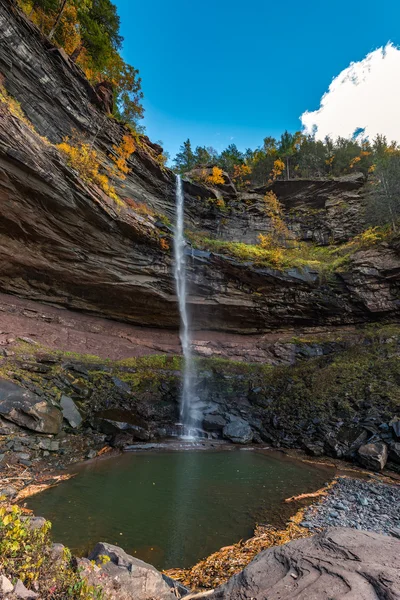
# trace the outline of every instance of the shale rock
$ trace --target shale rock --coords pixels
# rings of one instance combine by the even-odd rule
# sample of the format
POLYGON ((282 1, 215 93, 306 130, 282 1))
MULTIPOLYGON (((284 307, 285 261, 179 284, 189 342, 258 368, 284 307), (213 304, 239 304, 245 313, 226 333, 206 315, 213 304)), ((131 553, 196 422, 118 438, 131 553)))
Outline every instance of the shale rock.
MULTIPOLYGON (((157 214, 174 220, 176 176, 167 169, 162 169, 156 159, 159 149, 144 138, 128 161, 129 172, 123 183, 115 182, 116 191, 127 203, 121 208, 99 188, 81 180, 53 145, 45 144, 40 134, 56 145, 75 131, 83 139, 92 140, 94 149, 106 158, 127 132, 123 125, 104 115, 104 94, 90 85, 81 71, 65 53, 52 46, 19 10, 14 0, 0 0, 0 70, 5 88, 18 101, 36 132, 8 112, 5 105, 0 105, 0 219, 7 224, 0 240, 0 290, 32 300, 48 302, 145 326, 179 329, 179 316, 173 280, 171 255, 161 249, 157 214), (144 217, 129 200, 147 206, 151 213, 144 217)), ((210 252, 194 252, 188 264, 188 281, 194 292, 189 298, 194 328, 244 333, 269 331, 275 327, 310 327, 346 325, 399 317, 400 261, 396 239, 358 252, 349 261, 346 272, 333 274, 325 283, 313 268, 293 269, 284 272, 271 268, 262 268, 210 252)), ((354 176, 338 181, 301 181, 275 182, 273 188, 284 205, 293 230, 305 239, 345 241, 358 230, 363 180, 354 176)), ((186 221, 202 230, 219 229, 222 221, 231 220, 220 236, 242 240, 241 231, 250 230, 254 243, 267 220, 263 206, 264 188, 253 190, 254 206, 237 198, 236 190, 228 180, 220 191, 195 182, 184 181, 186 221), (219 196, 238 204, 232 216, 210 212, 207 199, 219 196)))
POLYGON ((341 600, 349 597, 359 600, 374 600, 378 598, 396 599, 400 597, 400 540, 376 534, 341 528, 333 528, 312 537, 294 541, 284 545, 271 548, 261 553, 241 572, 233 577, 225 584, 211 592, 196 594, 189 598, 213 600, 293 600, 341 600))
POLYGON ((387 461, 388 455, 388 450, 387 445, 381 442, 373 443, 366 444, 362 446, 358 450, 358 457, 362 465, 372 470, 379 471, 383 469, 387 461))
POLYGON ((99 564, 97 570, 91 572, 86 562, 87 572, 83 573, 91 584, 102 586, 106 595, 110 593, 111 599, 126 600, 148 600, 152 599, 165 600, 173 598, 173 589, 180 590, 181 595, 186 592, 185 588, 168 577, 164 576, 152 566, 127 554, 119 547, 106 543, 98 543, 89 556, 89 561, 95 561, 99 564), (110 561, 104 564, 102 556, 110 557, 110 561))
POLYGON ((62 415, 58 408, 51 405, 45 400, 34 393, 19 386, 9 381, 0 379, 0 415, 4 418, 20 426, 42 433, 54 434, 59 432, 62 424, 62 415))
POLYGON ((249 424, 241 420, 236 420, 226 425, 223 429, 223 437, 235 443, 240 444, 247 444, 252 442, 253 438, 253 432, 249 424))
POLYGON ((63 417, 69 424, 73 429, 79 428, 82 422, 82 417, 74 401, 69 397, 65 395, 62 395, 60 403, 62 409, 63 417))

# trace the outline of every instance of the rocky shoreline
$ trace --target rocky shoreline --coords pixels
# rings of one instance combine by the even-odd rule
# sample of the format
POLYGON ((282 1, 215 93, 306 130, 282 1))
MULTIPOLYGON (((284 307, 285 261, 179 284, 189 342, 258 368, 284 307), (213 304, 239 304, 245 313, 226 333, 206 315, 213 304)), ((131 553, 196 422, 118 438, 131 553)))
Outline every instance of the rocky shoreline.
POLYGON ((367 481, 356 479, 339 477, 336 483, 320 503, 312 506, 306 511, 301 525, 315 532, 328 527, 347 527, 393 536, 400 539, 400 482, 395 485, 391 485, 377 481, 367 481))

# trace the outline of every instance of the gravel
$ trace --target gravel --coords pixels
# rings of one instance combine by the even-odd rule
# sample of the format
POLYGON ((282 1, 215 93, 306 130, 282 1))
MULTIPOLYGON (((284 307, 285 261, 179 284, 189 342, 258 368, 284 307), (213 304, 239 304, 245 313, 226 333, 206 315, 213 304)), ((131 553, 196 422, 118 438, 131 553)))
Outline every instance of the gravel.
POLYGON ((389 485, 380 483, 340 477, 327 496, 318 504, 314 505, 307 510, 302 525, 313 531, 328 527, 346 527, 375 532, 387 535, 399 536, 400 526, 400 486, 389 485))

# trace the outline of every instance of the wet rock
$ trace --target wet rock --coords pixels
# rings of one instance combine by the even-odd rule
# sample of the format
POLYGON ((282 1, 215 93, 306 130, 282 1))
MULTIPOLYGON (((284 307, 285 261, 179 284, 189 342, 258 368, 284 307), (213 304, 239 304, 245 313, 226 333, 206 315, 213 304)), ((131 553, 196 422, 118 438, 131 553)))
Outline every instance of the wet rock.
POLYGON ((9 381, 0 379, 0 415, 4 418, 16 424, 38 432, 47 433, 59 433, 62 421, 62 414, 58 409, 32 392, 21 387, 9 381))
POLYGON ((15 585, 13 593, 14 595, 17 599, 26 600, 34 600, 40 596, 32 590, 28 590, 24 585, 21 580, 18 580, 17 584, 15 585))
POLYGON ((235 443, 240 444, 248 444, 252 442, 253 438, 253 433, 251 428, 249 424, 244 421, 236 420, 226 425, 223 429, 223 437, 235 443))
POLYGON ((98 453, 94 450, 92 449, 86 454, 86 458, 88 459, 92 459, 96 458, 97 454, 98 453))
POLYGON ((361 446, 358 450, 358 457, 361 464, 366 467, 370 469, 375 471, 379 471, 383 469, 387 461, 388 455, 388 449, 385 443, 376 442, 378 443, 371 443, 361 446))
POLYGON ((381 535, 342 528, 333 528, 309 538, 301 539, 263 551, 242 571, 233 577, 225 584, 210 592, 197 594, 192 598, 212 600, 251 600, 265 598, 269 600, 309 600, 313 598, 320 600, 341 599, 348 596, 360 600, 371 600, 379 597, 393 599, 400 597, 400 540, 381 535))
POLYGON ((209 414, 204 417, 202 425, 205 431, 220 431, 224 428, 227 423, 226 419, 222 415, 215 415, 209 414))
POLYGON ((147 600, 154 598, 161 600, 168 600, 174 597, 174 590, 185 589, 170 578, 164 576, 152 566, 127 554, 119 547, 106 543, 98 543, 88 557, 90 561, 96 561, 99 567, 98 571, 85 576, 92 585, 96 582, 102 584, 105 594, 109 593, 111 597, 120 600, 147 600), (111 560, 104 564, 102 558, 107 555, 111 560), (119 594, 113 596, 117 589, 119 594))
POLYGON ((61 407, 63 415, 63 417, 69 424, 73 429, 79 428, 82 422, 82 418, 80 413, 74 401, 68 396, 62 395, 60 402, 61 407))

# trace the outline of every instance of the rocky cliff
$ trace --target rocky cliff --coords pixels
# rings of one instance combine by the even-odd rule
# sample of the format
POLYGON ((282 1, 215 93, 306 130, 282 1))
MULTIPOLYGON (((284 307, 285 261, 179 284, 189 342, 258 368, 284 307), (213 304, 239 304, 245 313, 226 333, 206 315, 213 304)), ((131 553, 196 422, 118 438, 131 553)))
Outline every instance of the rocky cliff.
MULTIPOLYGON (((159 241, 170 237, 166 219, 174 220, 174 175, 156 160, 160 149, 143 137, 129 161, 130 173, 124 182, 115 182, 123 206, 116 205, 99 187, 82 181, 53 145, 75 132, 93 145, 105 163, 126 131, 123 125, 108 117, 101 111, 101 100, 80 71, 62 51, 52 46, 18 10, 13 0, 0 0, 0 78, 7 91, 19 102, 26 117, 24 121, 11 113, 5 103, 0 103, 0 290, 29 299, 69 307, 140 325, 177 329, 178 317, 169 250, 163 250, 159 241), (152 213, 142 214, 137 204, 145 204, 152 213)), ((193 251, 190 273, 190 304, 195 328, 245 333, 291 328, 350 324, 398 317, 400 264, 398 242, 355 252, 345 272, 334 274, 325 282, 310 268, 282 272, 269 268, 257 268, 214 253, 193 251)), ((357 218, 363 194, 362 180, 355 178, 338 182, 276 182, 275 190, 285 207, 292 228, 302 238, 326 244, 328 240, 343 242, 359 231, 363 220, 357 218)), ((214 232, 223 237, 254 242, 258 233, 268 229, 268 220, 260 207, 263 189, 240 194, 230 188, 224 192, 231 201, 230 213, 223 218, 207 205, 207 199, 218 196, 219 192, 188 180, 185 185, 188 228, 214 232)))

